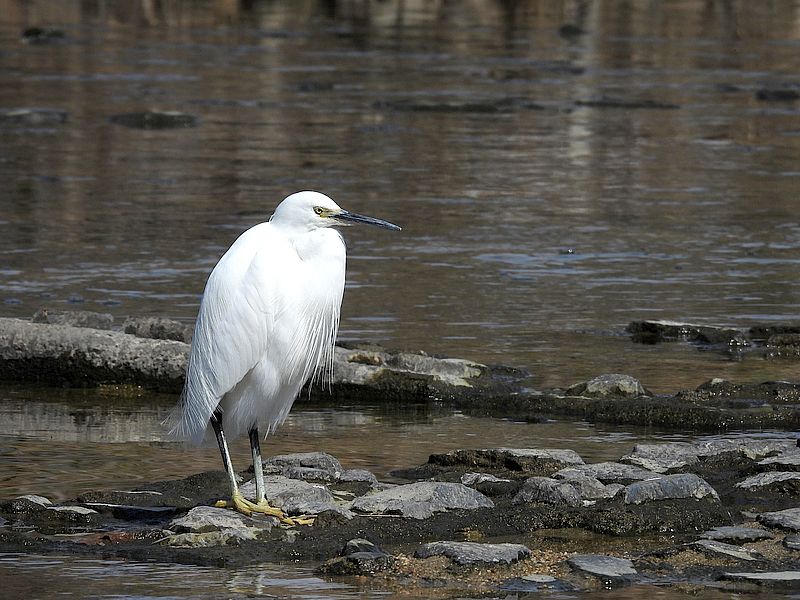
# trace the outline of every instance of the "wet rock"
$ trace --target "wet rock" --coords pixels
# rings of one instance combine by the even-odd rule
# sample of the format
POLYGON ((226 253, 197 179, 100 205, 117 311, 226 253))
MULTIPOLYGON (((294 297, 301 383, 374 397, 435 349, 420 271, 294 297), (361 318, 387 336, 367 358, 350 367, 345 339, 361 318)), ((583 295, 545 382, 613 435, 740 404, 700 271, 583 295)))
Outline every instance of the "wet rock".
POLYGON ((499 586, 502 591, 529 593, 536 593, 542 591, 548 591, 561 592, 572 591, 576 589, 572 584, 559 580, 551 575, 541 574, 532 574, 524 576, 516 577, 505 581, 499 586))
POLYGON ((597 108, 639 109, 679 109, 680 105, 649 99, 641 99, 631 100, 625 99, 602 96, 597 98, 577 101, 574 103, 578 106, 597 108))
POLYGON ((199 125, 200 120, 197 116, 185 113, 174 111, 146 111, 121 114, 110 117, 111 122, 131 129, 154 130, 161 130, 181 128, 191 128, 199 125))
POLYGON ((237 545, 243 542, 250 541, 258 539, 260 532, 252 528, 241 528, 239 529, 222 529, 217 531, 213 531, 200 533, 186 533, 170 535, 159 541, 160 545, 168 546, 178 548, 202 548, 232 545, 237 545))
POLYGON ((20 496, 8 502, 4 502, 2 505, 4 509, 14 513, 21 512, 27 512, 33 510, 42 510, 52 506, 52 502, 47 498, 42 496, 29 494, 20 496))
POLYGON ((667 475, 655 480, 637 482, 629 485, 625 488, 624 497, 625 504, 637 504, 670 499, 698 499, 708 498, 719 502, 719 494, 704 480, 691 472, 683 474, 667 475))
POLYGON ((596 478, 579 472, 572 472, 569 470, 562 470, 554 475, 554 479, 559 480, 563 480, 574 488, 583 500, 594 500, 614 497, 620 491, 624 489, 624 486, 620 484, 613 484, 606 485, 596 478))
POLYGON ((495 100, 489 100, 481 102, 446 102, 407 100, 387 101, 382 101, 375 103, 374 107, 383 110, 391 110, 401 112, 455 113, 507 113, 525 110, 542 110, 543 106, 525 99, 517 98, 502 98, 495 100))
POLYGON ((267 517, 258 520, 250 518, 232 510, 205 506, 200 506, 192 509, 183 516, 172 520, 167 528, 177 533, 203 533, 224 530, 236 530, 248 528, 257 529, 259 534, 262 530, 270 531, 279 521, 273 517, 267 517))
POLYGON ((181 342, 190 343, 193 335, 193 327, 174 320, 158 317, 129 317, 123 322, 122 329, 124 333, 143 338, 180 341, 181 342))
POLYGON ((298 453, 274 456, 264 460, 264 467, 278 467, 282 469, 284 476, 299 479, 318 479, 330 481, 337 481, 344 470, 338 459, 331 455, 323 452, 312 452, 308 453, 298 453))
POLYGON ((653 471, 662 473, 673 470, 694 466, 702 459, 730 454, 753 460, 788 451, 796 451, 792 440, 738 438, 713 440, 699 443, 675 442, 660 444, 637 444, 632 453, 621 458, 621 462, 637 465, 653 471))
POLYGON ((531 449, 493 448, 489 449, 466 450, 462 449, 442 454, 432 454, 429 459, 429 464, 447 467, 455 466, 484 467, 545 475, 549 475, 561 468, 568 466, 584 464, 582 458, 572 450, 550 449, 531 449))
POLYGON ((800 94, 797 90, 786 88, 764 88, 757 90, 755 96, 757 100, 772 102, 790 102, 800 99, 800 94))
POLYGON ((376 476, 368 470, 360 469, 344 469, 339 476, 338 481, 344 483, 367 483, 372 486, 378 483, 376 476))
POLYGON ((61 506, 47 506, 46 510, 62 513, 80 516, 95 515, 99 512, 91 508, 80 506, 75 506, 63 505, 61 506))
POLYGON ((423 544, 415 553, 416 558, 427 558, 441 555, 449 558, 458 565, 467 566, 481 565, 512 564, 531 555, 530 551, 525 545, 507 543, 495 544, 468 542, 439 541, 423 544))
POLYGON ((513 504, 540 502, 557 505, 565 505, 575 507, 582 505, 582 497, 575 487, 568 482, 542 477, 531 477, 526 480, 522 488, 512 500, 513 504))
POLYGON ((68 119, 68 113, 62 110, 45 108, 15 108, 11 109, 0 110, 0 124, 18 125, 32 127, 38 127, 46 125, 56 125, 65 123, 68 119))
POLYGON ((741 330, 730 328, 691 324, 665 320, 653 320, 651 321, 632 321, 627 327, 627 331, 631 334, 633 342, 652 344, 667 341, 674 341, 679 340, 711 345, 718 345, 738 347, 751 345, 749 341, 741 330))
POLYGON ((461 483, 467 486, 472 487, 485 483, 506 483, 511 481, 508 479, 499 478, 493 475, 484 473, 465 473, 461 478, 461 483))
POLYGON ((703 539, 690 544, 691 547, 712 556, 718 556, 746 561, 756 561, 763 558, 760 554, 743 548, 739 546, 725 543, 717 540, 703 539))
POLYGON ((758 461, 757 465, 778 469, 785 472, 790 470, 795 471, 800 471, 800 451, 796 449, 783 452, 775 456, 768 457, 758 461))
POLYGON ((325 562, 316 571, 322 574, 338 576, 371 575, 389 569, 394 563, 395 558, 368 540, 361 538, 356 538, 348 541, 342 551, 340 556, 325 562))
POLYGON ((788 584, 795 585, 800 579, 800 571, 775 571, 773 572, 729 572, 724 574, 723 578, 736 581, 748 581, 763 584, 788 584))
MULTIPOLYGON (((290 515, 316 514, 322 512, 331 510, 340 512, 344 515, 349 515, 349 511, 337 505, 328 489, 322 485, 309 483, 277 475, 268 475, 264 478, 267 500, 272 506, 279 508, 290 515)), ((251 481, 241 486, 241 493, 251 501, 255 501, 255 482, 251 481)))
POLYGON ((800 472, 789 472, 771 471, 757 474, 735 484, 736 487, 752 491, 762 491, 777 494, 785 494, 795 496, 800 495, 800 472))
POLYGON ((791 550, 800 550, 800 534, 792 534, 784 537, 782 541, 783 546, 791 550))
POLYGON ((630 560, 616 557, 596 554, 579 554, 571 557, 567 562, 573 569, 601 579, 604 584, 608 586, 623 583, 628 583, 638 578, 638 573, 630 560))
POLYGON ((786 529, 791 531, 800 532, 800 508, 792 508, 779 511, 767 512, 758 515, 757 520, 765 526, 786 529))
POLYGON ((426 519, 435 513, 456 509, 469 509, 494 508, 494 503, 482 494, 461 484, 436 482, 419 482, 411 484, 397 486, 382 491, 357 498, 352 505, 352 510, 364 513, 377 514, 396 514, 417 519, 426 519))
POLYGON ((106 313, 100 313, 89 311, 65 311, 53 310, 42 308, 37 311, 33 316, 32 323, 43 323, 59 325, 65 325, 77 327, 92 328, 102 330, 109 330, 113 327, 114 321, 113 315, 106 313))
POLYGON ((720 526, 700 534, 702 538, 711 540, 740 543, 754 542, 766 539, 772 539, 773 535, 769 532, 765 530, 751 527, 731 526, 720 526))
POLYGON ((554 478, 570 479, 575 474, 580 474, 595 478, 605 484, 614 483, 628 483, 660 477, 659 473, 633 465, 616 462, 602 462, 568 467, 559 471, 554 474, 554 478))
POLYGON ((604 398, 609 397, 632 397, 647 396, 651 395, 642 385, 638 380, 628 375, 618 374, 605 374, 594 378, 585 382, 578 383, 568 388, 566 393, 569 395, 604 398))
POLYGON ((65 39, 65 35, 63 31, 59 29, 50 27, 40 27, 36 26, 27 28, 23 31, 21 37, 23 42, 33 45, 41 45, 50 44, 63 41, 65 39))
POLYGON ((560 36, 566 38, 574 38, 585 34, 587 32, 579 26, 571 23, 567 23, 560 26, 558 31, 560 36))

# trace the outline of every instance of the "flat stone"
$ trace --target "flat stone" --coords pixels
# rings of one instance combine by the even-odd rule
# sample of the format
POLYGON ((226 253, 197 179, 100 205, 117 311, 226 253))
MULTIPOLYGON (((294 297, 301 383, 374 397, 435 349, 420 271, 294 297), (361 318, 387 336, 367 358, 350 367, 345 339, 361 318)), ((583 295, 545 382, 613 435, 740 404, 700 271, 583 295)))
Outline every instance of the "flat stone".
POLYGON ((252 528, 243 528, 239 529, 224 529, 216 531, 197 533, 184 533, 171 535, 159 541, 159 544, 172 547, 189 548, 195 548, 212 547, 228 545, 237 545, 242 542, 258 539, 259 530, 252 528))
POLYGON ((760 554, 750 551, 739 546, 725 543, 717 540, 707 539, 703 539, 690 543, 691 548, 699 550, 707 554, 734 558, 738 560, 755 561, 763 558, 760 554))
POLYGON ((701 538, 712 540, 743 543, 759 541, 766 539, 770 539, 774 536, 769 532, 763 529, 749 527, 733 526, 720 526, 701 534, 701 538))
POLYGON ((202 533, 227 529, 235 529, 252 528, 268 531, 279 522, 273 517, 256 520, 245 516, 232 510, 206 506, 199 506, 192 509, 184 516, 174 519, 169 524, 167 528, 178 533, 202 533))
POLYGON ((190 343, 193 335, 193 328, 185 323, 161 317, 129 317, 122 323, 122 329, 124 333, 144 338, 180 341, 181 342, 190 343))
POLYGON ((782 541, 783 546, 789 549, 794 550, 800 550, 800 534, 792 534, 784 537, 782 541))
POLYGON ((361 482, 365 482, 371 485, 377 485, 378 481, 375 475, 369 471, 364 469, 346 469, 340 473, 338 481, 344 483, 361 482))
POLYGON ((461 478, 461 483, 470 487, 484 483, 506 483, 511 480, 508 479, 499 478, 493 475, 484 473, 465 473, 461 478))
POLYGON ((534 593, 546 590, 562 592, 567 591, 572 591, 576 588, 572 584, 562 581, 552 576, 544 574, 529 574, 504 581, 500 586, 500 590, 512 592, 534 593))
MULTIPOLYGON (((323 485, 310 483, 277 475, 268 475, 264 477, 266 498, 271 505, 291 515, 315 514, 330 510, 346 513, 350 512, 336 504, 330 491, 323 485)), ((255 501, 255 484, 253 480, 240 487, 242 494, 251 501, 255 501)))
POLYGON ((769 490, 774 493, 787 493, 793 495, 800 495, 800 472, 793 472, 771 471, 769 472, 759 473, 735 484, 736 487, 753 491, 769 490))
POLYGON ((442 555, 447 557, 457 564, 465 566, 472 565, 512 564, 531 555, 529 550, 525 545, 508 543, 495 544, 468 542, 439 541, 424 544, 417 549, 414 557, 421 558, 442 555))
POLYGON ((280 472, 282 476, 292 479, 307 480, 329 482, 334 482, 338 480, 335 473, 320 468, 296 466, 285 466, 280 472))
POLYGON ((730 580, 739 580, 750 581, 763 584, 789 582, 795 582, 800 581, 800 571, 779 571, 775 572, 731 572, 725 573, 723 577, 730 580))
POLYGON ((344 470, 338 459, 328 453, 322 452, 310 452, 308 453, 297 453, 273 456, 263 461, 265 466, 276 466, 285 469, 288 467, 299 467, 316 469, 327 472, 333 480, 337 480, 344 470))
POLYGON ((46 509, 52 511, 75 514, 80 515, 85 515, 98 514, 98 511, 93 509, 81 506, 47 506, 46 509))
POLYGON ((762 466, 773 466, 784 469, 800 470, 800 449, 795 449, 775 456, 771 456, 758 461, 758 464, 762 466))
POLYGON ((109 330, 113 327, 114 321, 114 317, 109 313, 101 313, 90 311, 64 311, 42 308, 35 313, 32 318, 32 323, 46 323, 60 325, 65 325, 103 330, 109 330))
POLYGON ((540 475, 549 475, 557 470, 568 466, 584 464, 580 456, 572 450, 556 449, 514 448, 490 448, 471 450, 461 449, 442 454, 434 454, 430 456, 429 463, 447 467, 452 466, 484 467, 534 473, 540 475))
POLYGON ((420 519, 428 518, 436 512, 441 512, 453 509, 470 509, 493 508, 494 504, 488 497, 462 484, 426 481, 397 486, 357 498, 352 505, 352 510, 364 513, 377 514, 395 514, 420 519))
POLYGON ((584 382, 577 383, 569 387, 566 392, 569 395, 603 398, 610 397, 635 397, 651 395, 638 380, 631 376, 622 374, 604 374, 584 382))
POLYGON ((703 479, 691 473, 667 475, 655 480, 637 482, 625 487, 624 503, 629 504, 640 504, 648 502, 672 499, 691 499, 698 500, 704 498, 709 498, 719 502, 719 497, 716 491, 703 479))
POLYGON ((800 508, 791 508, 779 511, 767 512, 758 515, 757 520, 761 523, 770 527, 775 527, 800 532, 800 508))
POLYGON ((47 507, 52 505, 52 502, 47 498, 42 496, 30 494, 28 495, 17 496, 16 500, 24 500, 36 505, 43 507, 47 507))
POLYGON ((512 500, 512 504, 518 504, 536 502, 540 502, 557 505, 564 505, 576 507, 582 505, 582 499, 581 495, 575 487, 568 482, 542 477, 531 477, 526 480, 523 486, 512 500))
POLYGON ((604 485, 599 479, 579 472, 570 472, 567 470, 562 470, 553 477, 557 480, 562 480, 572 486, 578 493, 581 498, 585 500, 594 500, 614 497, 624 486, 617 484, 604 485))
POLYGON ((634 465, 617 462, 601 462, 567 467, 555 473, 553 477, 560 478, 569 479, 572 473, 578 473, 595 478, 606 484, 611 483, 628 483, 660 477, 660 473, 643 468, 634 465))
POLYGON ((568 559, 568 564, 574 569, 602 579, 606 582, 611 583, 618 583, 631 581, 639 575, 630 560, 611 556, 592 554, 577 554, 568 559))

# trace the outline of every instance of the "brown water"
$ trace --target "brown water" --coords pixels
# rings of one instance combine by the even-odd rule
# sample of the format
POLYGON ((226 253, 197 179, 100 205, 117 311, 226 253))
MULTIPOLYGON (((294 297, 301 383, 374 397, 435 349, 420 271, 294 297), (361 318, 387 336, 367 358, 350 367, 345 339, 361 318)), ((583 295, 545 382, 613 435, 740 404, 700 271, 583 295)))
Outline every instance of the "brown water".
MULTIPOLYGON (((105 2, 0 0, 0 110, 35 107, 65 111, 68 117, 32 123, 0 118, 0 302, 2 315, 28 317, 39 308, 101 310, 121 319, 130 314, 193 320, 206 274, 241 230, 267 218, 281 197, 302 188, 325 191, 345 207, 403 224, 402 234, 353 228, 347 232, 350 249, 341 338, 530 368, 537 386, 566 385, 603 372, 629 372, 655 391, 672 392, 716 376, 741 381, 796 378, 797 364, 727 356, 679 344, 644 346, 631 343, 621 332, 630 319, 663 318, 743 327, 757 321, 795 321, 800 301, 796 279, 800 257, 800 102, 760 102, 758 88, 800 89, 800 2, 575 2, 334 2, 289 1, 105 2), (150 109, 187 112, 200 118, 198 127, 159 131, 132 130, 109 120, 113 115, 150 109), (65 36, 48 44, 23 44, 19 34, 30 26, 57 26, 65 36), (668 103, 679 108, 603 108, 580 103, 601 98, 668 103), (566 38, 557 33, 562 23, 578 23, 587 34, 566 38)), ((217 467, 213 449, 189 450, 165 442, 156 424, 174 399, 147 395, 124 402, 100 392, 56 393, 48 389, 2 388, 0 473, 4 493, 35 492, 63 498, 118 477, 120 484, 217 467)), ((392 468, 424 461, 427 453, 463 446, 518 445, 574 447, 587 459, 617 458, 638 440, 669 437, 661 432, 561 423, 534 425, 427 412, 414 406, 392 412, 373 407, 303 408, 271 442, 271 451, 324 449, 385 476, 392 468)), ((246 462, 246 448, 240 440, 234 460, 246 462)))

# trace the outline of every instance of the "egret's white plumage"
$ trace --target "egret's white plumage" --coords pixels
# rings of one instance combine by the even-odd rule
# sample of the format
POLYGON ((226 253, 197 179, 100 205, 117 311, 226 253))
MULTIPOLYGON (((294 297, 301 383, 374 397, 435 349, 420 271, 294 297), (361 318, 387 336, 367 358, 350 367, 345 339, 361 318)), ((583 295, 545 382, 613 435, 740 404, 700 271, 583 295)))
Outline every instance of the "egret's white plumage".
MULTIPOLYGON (((400 229, 390 223, 344 211, 330 198, 317 192, 305 191, 288 196, 276 209, 270 221, 257 225, 243 233, 218 262, 207 281, 196 324, 189 359, 186 382, 181 399, 172 417, 174 434, 200 442, 211 424, 214 428, 227 468, 231 476, 222 430, 223 423, 227 433, 250 432, 256 461, 258 424, 265 426, 267 433, 284 420, 301 388, 320 366, 331 369, 345 279, 346 248, 341 235, 331 226, 362 222, 392 229, 400 229)), ((232 486, 235 497, 237 491, 234 479, 232 486)))

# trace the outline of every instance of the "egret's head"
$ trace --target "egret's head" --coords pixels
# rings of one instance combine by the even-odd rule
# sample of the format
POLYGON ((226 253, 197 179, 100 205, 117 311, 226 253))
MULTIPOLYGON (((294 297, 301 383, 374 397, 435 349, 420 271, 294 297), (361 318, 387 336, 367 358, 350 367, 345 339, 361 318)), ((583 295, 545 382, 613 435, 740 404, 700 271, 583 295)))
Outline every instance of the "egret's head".
POLYGON ((307 228, 309 230, 325 227, 340 226, 347 226, 357 223, 367 224, 393 230, 400 230, 400 227, 386 221, 349 212, 341 208, 329 197, 321 193, 313 191, 301 191, 288 196, 279 204, 270 220, 275 223, 307 228))

